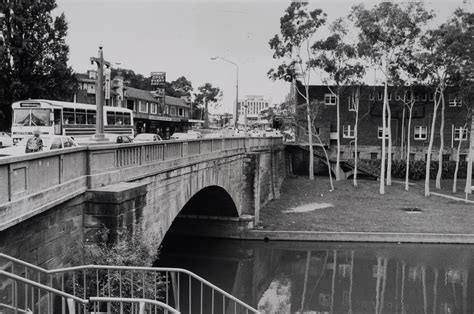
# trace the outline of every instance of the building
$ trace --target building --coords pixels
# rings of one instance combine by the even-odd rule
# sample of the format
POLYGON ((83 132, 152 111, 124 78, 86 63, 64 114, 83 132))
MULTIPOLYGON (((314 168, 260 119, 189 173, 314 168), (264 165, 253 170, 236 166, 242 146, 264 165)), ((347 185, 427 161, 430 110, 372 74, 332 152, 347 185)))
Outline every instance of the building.
MULTIPOLYGON (((364 159, 380 159, 382 137, 384 133, 382 126, 383 86, 361 86, 360 91, 358 137, 358 157, 364 159)), ((445 94, 446 101, 444 131, 444 148, 442 157, 444 161, 454 160, 459 141, 463 140, 460 159, 465 160, 469 150, 468 132, 464 127, 465 122, 470 119, 467 108, 460 97, 452 89, 448 89, 445 94)), ((410 152, 412 160, 425 160, 430 137, 433 112, 434 90, 428 86, 416 86, 415 91, 415 102, 412 114, 412 120, 410 134, 411 148, 410 152)), ((336 157, 336 144, 338 135, 336 117, 336 98, 325 85, 316 85, 309 88, 309 96, 311 101, 318 100, 321 104, 320 112, 314 123, 316 131, 322 142, 328 149, 332 158, 336 157)), ((409 87, 400 88, 389 87, 388 98, 390 102, 391 114, 391 131, 394 158, 398 158, 407 153, 403 151, 406 139, 408 120, 408 111, 403 104, 403 97, 408 91, 409 87)), ((342 89, 340 100, 340 131, 341 159, 350 159, 354 157, 354 133, 355 111, 353 93, 356 87, 347 86, 342 89)), ((306 116, 301 114, 301 119, 297 121, 296 136, 298 140, 304 141, 308 139, 306 116)), ((437 160, 440 143, 439 127, 441 120, 440 108, 437 115, 433 149, 432 160, 437 160)), ((298 93, 294 93, 295 107, 297 111, 297 104, 302 104, 306 102, 298 93)), ((305 89, 300 82, 296 82, 297 86, 301 90, 305 89)))
MULTIPOLYGON (((110 89, 110 99, 106 100, 106 105, 112 106, 125 107, 133 111, 134 117, 135 129, 136 133, 157 133, 163 138, 167 139, 175 132, 184 131, 188 130, 191 125, 189 120, 191 116, 191 100, 187 97, 179 98, 168 96, 160 97, 155 92, 151 91, 142 90, 124 85, 123 78, 116 77, 111 80, 110 89)), ((96 98, 96 84, 97 72, 93 70, 89 70, 86 74, 77 74, 78 88, 74 96, 75 101, 82 103, 95 104, 96 98)))
POLYGON ((265 120, 262 115, 262 111, 270 107, 270 100, 264 98, 264 96, 256 95, 249 95, 244 97, 244 99, 238 101, 237 112, 238 110, 238 125, 245 125, 245 110, 247 110, 247 124, 250 126, 256 126, 265 125, 269 122, 265 120))

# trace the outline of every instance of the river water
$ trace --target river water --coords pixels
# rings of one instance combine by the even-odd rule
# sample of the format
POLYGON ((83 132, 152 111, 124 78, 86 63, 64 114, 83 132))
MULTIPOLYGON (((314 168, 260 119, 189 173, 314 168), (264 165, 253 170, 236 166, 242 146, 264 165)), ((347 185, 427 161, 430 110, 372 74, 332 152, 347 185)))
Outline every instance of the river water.
POLYGON ((450 313, 474 313, 474 246, 446 245, 341 243, 240 241, 167 236, 165 240, 156 266, 182 267, 190 270, 203 277, 264 313, 450 313))

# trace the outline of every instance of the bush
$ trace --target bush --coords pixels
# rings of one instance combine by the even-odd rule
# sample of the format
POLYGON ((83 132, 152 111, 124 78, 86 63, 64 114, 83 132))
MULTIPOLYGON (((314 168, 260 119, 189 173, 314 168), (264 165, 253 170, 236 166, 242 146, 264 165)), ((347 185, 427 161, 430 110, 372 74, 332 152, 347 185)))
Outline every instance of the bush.
MULTIPOLYGON (((426 163, 424 160, 417 160, 415 161, 410 161, 409 170, 409 180, 418 180, 425 179, 426 163)), ((405 178, 406 164, 406 160, 394 160, 392 163, 392 175, 394 178, 403 179, 405 178)), ((442 179, 452 179, 454 176, 454 174, 456 163, 455 161, 443 161, 442 164, 442 179)), ((458 178, 466 178, 467 168, 467 162, 459 162, 458 178)), ((430 168, 430 179, 435 179, 437 174, 438 168, 438 161, 431 161, 430 168)))
MULTIPOLYGON (((152 272, 105 270, 88 270, 84 272, 80 270, 75 273, 73 277, 68 278, 68 285, 75 295, 82 298, 87 298, 95 296, 130 297, 135 293, 146 298, 159 300, 166 284, 161 276, 156 273, 152 272)), ((110 243, 109 238, 109 230, 105 228, 98 232, 98 242, 83 245, 83 250, 82 263, 77 261, 78 264, 89 265, 136 266, 142 266, 149 267, 155 262, 158 256, 159 252, 155 246, 157 242, 144 235, 141 227, 135 225, 132 232, 123 233, 115 243, 110 243)), ((132 311, 131 304, 123 304, 122 307, 117 303, 112 303, 111 308, 112 312, 117 313, 122 310, 127 313, 132 311)), ((101 310, 104 310, 105 304, 102 304, 101 310)))

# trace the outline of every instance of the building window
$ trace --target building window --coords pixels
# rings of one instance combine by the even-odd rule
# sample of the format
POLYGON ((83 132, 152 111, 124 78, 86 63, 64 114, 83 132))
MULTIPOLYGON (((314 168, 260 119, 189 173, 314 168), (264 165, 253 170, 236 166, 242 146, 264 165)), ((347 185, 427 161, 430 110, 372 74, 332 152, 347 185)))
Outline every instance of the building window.
MULTIPOLYGON (((360 157, 360 152, 357 152, 357 159, 361 158, 360 157)), ((353 158, 355 158, 355 152, 353 152, 352 155, 353 158)))
POLYGON ((467 154, 460 154, 459 157, 459 161, 461 162, 465 162, 466 160, 467 154))
POLYGON ((417 140, 426 140, 427 138, 427 127, 423 126, 416 126, 414 130, 414 139, 417 140))
POLYGON ((415 96, 415 100, 418 101, 419 101, 419 98, 420 100, 419 94, 416 94, 415 96))
POLYGON ((462 127, 459 127, 454 129, 454 140, 466 140, 467 138, 467 129, 462 127))
POLYGON ((320 129, 321 128, 317 127, 315 129, 315 134, 319 136, 320 134, 320 129))
POLYGON ((396 96, 396 100, 401 100, 400 93, 397 93, 396 96))
POLYGON ((170 106, 170 116, 176 116, 176 107, 172 106, 170 106))
POLYGON ((351 111, 356 111, 356 107, 355 98, 356 97, 350 96, 348 98, 348 110, 351 111))
POLYGON ((383 93, 382 92, 378 92, 378 100, 382 100, 383 98, 383 93))
POLYGON ((184 116, 184 109, 182 108, 178 108, 178 114, 180 117, 184 116))
POLYGON ((450 159, 450 154, 442 154, 442 161, 444 162, 445 161, 449 161, 450 159))
POLYGON ((435 94, 431 93, 429 95, 429 100, 432 101, 434 100, 434 95, 435 94))
POLYGON ((416 154, 414 153, 410 153, 409 157, 411 161, 414 161, 415 159, 416 154))
POLYGON ((425 92, 422 96, 422 100, 425 101, 427 100, 427 95, 425 92))
POLYGON ((374 100, 374 92, 370 92, 369 95, 369 100, 374 100))
POLYGON ((452 96, 454 95, 449 95, 448 98, 449 107, 461 107, 462 105, 462 99, 458 97, 452 96))
POLYGON ((343 138, 354 138, 354 127, 351 125, 344 125, 343 128, 343 138))
POLYGON ((143 101, 139 101, 139 112, 147 113, 148 111, 148 103, 143 101))
POLYGON ((378 158, 378 153, 376 152, 371 152, 370 155, 371 160, 377 160, 378 158))
POLYGON ((390 91, 388 94, 388 100, 391 100, 392 98, 392 94, 390 91))
POLYGON ((155 103, 151 103, 150 108, 151 115, 152 114, 157 114, 157 104, 155 103))
POLYGON ((328 105, 335 105, 336 103, 336 96, 332 94, 325 94, 324 99, 325 104, 328 105))
MULTIPOLYGON (((378 129, 378 139, 382 139, 383 135, 383 127, 379 126, 378 129)), ((385 138, 388 138, 389 136, 388 128, 385 128, 385 138)))

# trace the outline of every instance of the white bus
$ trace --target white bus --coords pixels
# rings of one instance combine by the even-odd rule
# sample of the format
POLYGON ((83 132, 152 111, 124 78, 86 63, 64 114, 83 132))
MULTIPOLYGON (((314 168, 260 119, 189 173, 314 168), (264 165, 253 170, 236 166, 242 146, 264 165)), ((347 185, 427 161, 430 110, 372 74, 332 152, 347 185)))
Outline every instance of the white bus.
MULTIPOLYGON (((13 115, 12 128, 12 136, 15 144, 25 137, 30 137, 35 129, 40 129, 42 134, 59 135, 64 135, 74 137, 88 137, 95 134, 96 110, 96 105, 67 102, 47 100, 27 100, 16 102, 12 104, 13 115)), ((134 132, 132 110, 125 108, 104 106, 104 132, 133 136, 134 132)))

